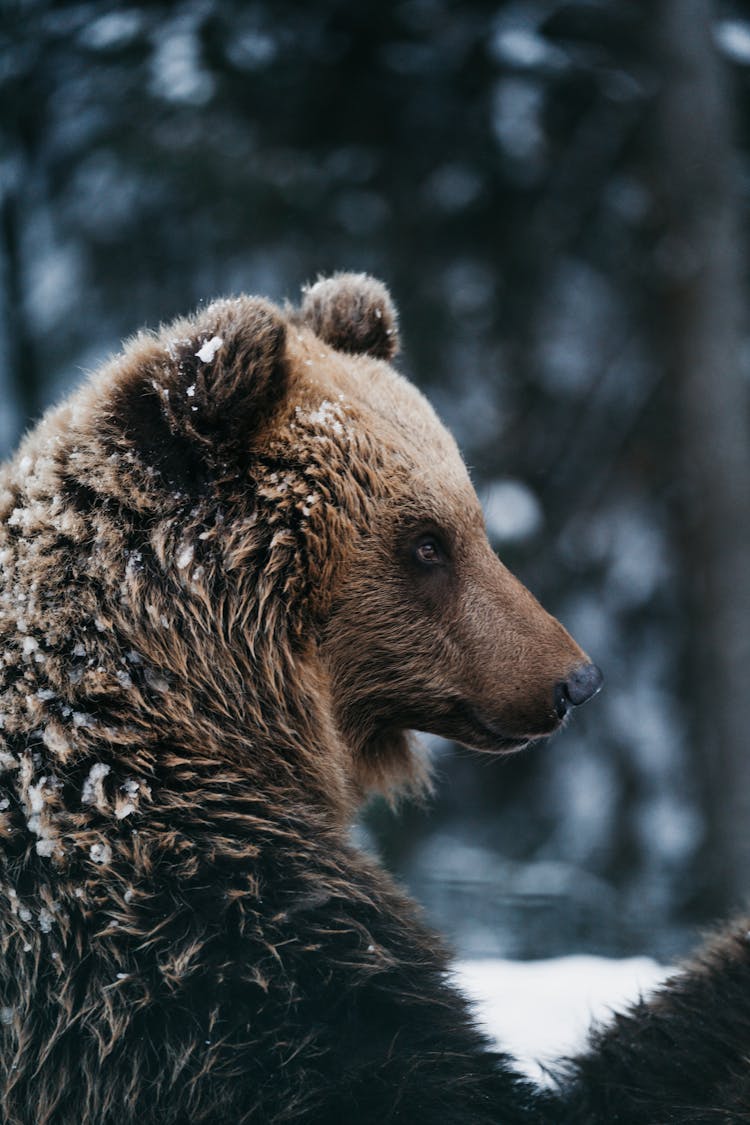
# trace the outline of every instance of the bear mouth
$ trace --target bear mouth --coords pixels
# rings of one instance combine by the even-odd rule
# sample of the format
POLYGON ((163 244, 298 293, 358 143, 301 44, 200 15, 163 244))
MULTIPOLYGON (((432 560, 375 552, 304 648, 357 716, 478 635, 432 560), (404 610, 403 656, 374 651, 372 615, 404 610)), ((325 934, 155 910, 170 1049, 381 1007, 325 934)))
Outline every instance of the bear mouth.
POLYGON ((509 731, 506 725, 500 720, 491 719, 475 707, 465 704, 457 708, 447 725, 450 729, 447 733, 442 731, 436 732, 448 737, 473 750, 496 754, 506 754, 519 752, 532 743, 548 737, 556 731, 561 724, 556 720, 553 726, 537 732, 519 734, 509 731))

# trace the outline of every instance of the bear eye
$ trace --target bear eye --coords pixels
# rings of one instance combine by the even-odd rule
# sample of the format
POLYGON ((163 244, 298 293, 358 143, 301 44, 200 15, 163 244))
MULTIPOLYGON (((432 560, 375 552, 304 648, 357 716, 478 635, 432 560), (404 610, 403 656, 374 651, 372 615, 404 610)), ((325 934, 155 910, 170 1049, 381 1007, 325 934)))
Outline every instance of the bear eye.
POLYGON ((414 555, 417 562, 426 567, 431 567, 444 565, 447 560, 445 552, 436 537, 432 536, 423 536, 418 541, 414 549, 414 555))

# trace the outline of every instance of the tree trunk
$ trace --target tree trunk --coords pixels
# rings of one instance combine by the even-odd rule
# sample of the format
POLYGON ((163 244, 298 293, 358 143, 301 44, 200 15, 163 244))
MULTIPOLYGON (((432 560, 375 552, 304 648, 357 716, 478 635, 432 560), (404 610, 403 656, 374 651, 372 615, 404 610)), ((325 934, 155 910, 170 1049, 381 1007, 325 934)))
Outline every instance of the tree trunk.
POLYGON ((750 452, 747 387, 740 365, 742 285, 740 270, 738 204, 728 102, 712 37, 710 0, 661 0, 653 8, 661 88, 657 97, 654 166, 664 226, 654 254, 660 298, 656 308, 660 343, 674 414, 675 483, 679 486, 679 519, 683 536, 688 607, 686 705, 706 816, 702 874, 705 880, 701 906, 720 912, 738 906, 750 891, 750 732, 748 728, 748 679, 750 675, 750 452))

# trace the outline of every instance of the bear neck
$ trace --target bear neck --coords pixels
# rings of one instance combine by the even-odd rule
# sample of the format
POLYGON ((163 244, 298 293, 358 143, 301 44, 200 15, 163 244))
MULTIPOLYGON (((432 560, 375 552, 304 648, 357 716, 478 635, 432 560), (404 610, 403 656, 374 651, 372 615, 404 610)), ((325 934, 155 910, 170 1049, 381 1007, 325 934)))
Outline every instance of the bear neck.
MULTIPOLYGON (((119 705, 102 700, 96 712, 71 711, 42 687, 34 699, 36 739, 30 743, 28 724, 10 719, 5 732, 7 779, 13 778, 15 800, 6 814, 9 863, 33 852, 70 871, 72 880, 88 855, 108 867, 121 861, 145 871, 167 861, 181 881, 202 877, 220 861, 229 869, 244 870, 260 849, 296 824, 315 825, 318 832, 341 832, 348 824, 359 796, 347 779, 346 753, 325 707, 326 691, 304 654, 296 652, 277 634, 268 634, 259 647, 228 650, 204 640, 205 654, 189 661, 189 677, 178 671, 188 658, 188 638, 177 635, 171 647, 172 663, 155 673, 143 651, 127 675, 131 682, 119 705), (275 676, 257 675, 273 659, 275 676), (123 699, 132 698, 132 711, 122 710, 123 699)), ((107 668, 106 643, 99 650, 99 670, 107 668)))

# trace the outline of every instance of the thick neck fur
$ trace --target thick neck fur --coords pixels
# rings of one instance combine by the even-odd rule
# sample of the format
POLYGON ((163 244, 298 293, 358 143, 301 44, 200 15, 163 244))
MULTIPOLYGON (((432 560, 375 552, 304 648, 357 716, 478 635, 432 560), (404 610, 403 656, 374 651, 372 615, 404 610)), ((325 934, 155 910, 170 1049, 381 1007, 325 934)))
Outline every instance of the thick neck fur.
POLYGON ((72 869, 91 859, 99 864, 138 849, 141 865, 158 862, 148 847, 166 849, 187 874, 206 863, 243 857, 271 807, 280 818, 313 814, 324 828, 343 824, 357 800, 347 779, 352 768, 330 712, 327 679, 317 660, 315 637, 305 637, 296 610, 301 598, 293 532, 276 524, 262 488, 238 476, 234 490, 223 480, 221 505, 208 484, 199 495, 170 487, 125 444, 108 447, 75 402, 48 416, 4 474, 2 499, 0 625, 5 653, 0 694, 5 742, 0 763, 0 825, 11 864, 34 852, 45 862, 72 869))

